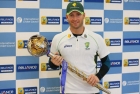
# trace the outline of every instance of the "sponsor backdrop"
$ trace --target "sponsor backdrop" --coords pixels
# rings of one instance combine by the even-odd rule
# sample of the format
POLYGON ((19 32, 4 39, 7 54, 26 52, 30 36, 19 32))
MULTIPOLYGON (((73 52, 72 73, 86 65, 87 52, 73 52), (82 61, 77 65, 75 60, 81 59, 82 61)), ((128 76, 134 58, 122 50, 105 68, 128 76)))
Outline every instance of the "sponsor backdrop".
MULTIPOLYGON (((140 0, 0 0, 0 94, 59 94, 59 69, 53 70, 49 67, 48 62, 49 57, 45 56, 39 57, 34 57, 29 54, 26 48, 27 46, 27 41, 32 35, 39 34, 44 36, 48 39, 51 45, 52 38, 57 34, 62 32, 68 28, 68 23, 65 16, 66 12, 66 6, 68 2, 75 1, 79 1, 84 5, 86 16, 84 24, 87 28, 99 34, 104 38, 105 42, 111 53, 110 55, 111 63, 111 68, 107 75, 101 80, 102 85, 106 88, 110 90, 114 94, 140 94, 140 66, 139 62, 140 58, 140 0)), ((98 58, 98 70, 101 65, 98 58)), ((101 94, 105 94, 105 93, 101 91, 101 94)))

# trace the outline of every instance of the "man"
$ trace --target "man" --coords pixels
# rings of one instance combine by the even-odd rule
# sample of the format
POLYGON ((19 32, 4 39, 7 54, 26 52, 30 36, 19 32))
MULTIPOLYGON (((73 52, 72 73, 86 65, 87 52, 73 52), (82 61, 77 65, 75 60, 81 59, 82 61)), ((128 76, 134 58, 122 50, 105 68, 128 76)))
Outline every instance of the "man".
POLYGON ((70 26, 67 30, 59 34, 55 35, 52 41, 51 50, 50 50, 55 56, 50 59, 49 64, 52 69, 55 69, 62 65, 62 61, 63 59, 70 63, 72 65, 76 67, 81 71, 88 75, 87 81, 84 81, 68 69, 67 70, 66 74, 65 89, 65 94, 99 94, 99 90, 95 87, 94 88, 95 84, 99 82, 109 70, 110 66, 109 56, 108 55, 109 53, 102 37, 99 35, 93 32, 86 29, 83 24, 85 16, 84 9, 81 3, 77 2, 70 2, 67 6, 66 13, 66 17, 70 26), (102 66, 98 73, 96 73, 96 64, 94 61, 96 53, 98 53, 100 60, 101 58, 102 66))

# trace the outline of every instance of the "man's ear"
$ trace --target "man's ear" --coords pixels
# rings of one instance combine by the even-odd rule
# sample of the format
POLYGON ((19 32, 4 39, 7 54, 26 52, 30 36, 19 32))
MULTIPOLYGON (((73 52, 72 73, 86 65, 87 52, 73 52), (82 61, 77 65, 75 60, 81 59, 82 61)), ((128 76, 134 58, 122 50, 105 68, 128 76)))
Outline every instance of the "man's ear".
POLYGON ((67 20, 68 19, 68 15, 66 15, 67 20))
POLYGON ((83 13, 84 19, 85 17, 85 15, 87 14, 83 13))
POLYGON ((68 22, 68 15, 66 15, 66 18, 68 22))

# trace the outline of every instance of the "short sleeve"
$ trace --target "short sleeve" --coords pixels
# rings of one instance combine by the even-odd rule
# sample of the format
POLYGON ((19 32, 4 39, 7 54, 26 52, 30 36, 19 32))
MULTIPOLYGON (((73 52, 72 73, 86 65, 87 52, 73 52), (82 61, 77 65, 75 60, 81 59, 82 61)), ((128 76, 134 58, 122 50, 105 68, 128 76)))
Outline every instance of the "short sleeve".
POLYGON ((107 47, 103 38, 99 35, 98 39, 99 37, 98 42, 99 49, 98 50, 98 54, 100 58, 100 59, 105 57, 106 56, 110 53, 107 47))
POLYGON ((52 40, 50 51, 51 53, 56 54, 54 53, 58 52, 57 46, 58 42, 57 43, 58 38, 57 40, 57 36, 56 34, 52 40))

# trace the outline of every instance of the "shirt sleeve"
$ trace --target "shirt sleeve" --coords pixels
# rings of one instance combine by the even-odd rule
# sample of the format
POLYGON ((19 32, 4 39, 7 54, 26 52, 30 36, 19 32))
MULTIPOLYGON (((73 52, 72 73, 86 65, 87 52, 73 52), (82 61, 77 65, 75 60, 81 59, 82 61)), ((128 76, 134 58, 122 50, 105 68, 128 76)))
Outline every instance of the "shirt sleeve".
POLYGON ((56 34, 52 40, 51 47, 50 48, 50 52, 54 54, 57 52, 58 52, 57 45, 58 41, 57 43, 58 38, 57 40, 57 36, 56 34))
POLYGON ((102 64, 102 65, 99 71, 96 75, 99 79, 100 80, 104 77, 109 70, 110 68, 110 62, 109 55, 109 51, 107 47, 103 38, 101 38, 103 37, 99 35, 98 39, 99 37, 97 44, 98 42, 98 47, 99 47, 97 52, 102 64))
POLYGON ((103 58, 109 54, 109 51, 107 47, 103 38, 99 35, 98 39, 99 37, 97 44, 98 42, 98 47, 99 47, 97 52, 99 56, 100 59, 103 58))
MULTIPOLYGON (((54 53, 58 52, 57 47, 57 35, 55 35, 52 41, 50 51, 52 54, 56 54, 54 53)), ((49 66, 53 69, 57 69, 59 66, 54 65, 51 61, 51 58, 50 57, 48 63, 49 61, 49 66)))

